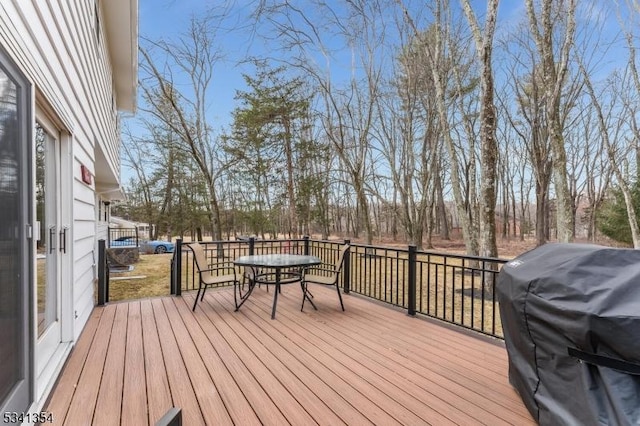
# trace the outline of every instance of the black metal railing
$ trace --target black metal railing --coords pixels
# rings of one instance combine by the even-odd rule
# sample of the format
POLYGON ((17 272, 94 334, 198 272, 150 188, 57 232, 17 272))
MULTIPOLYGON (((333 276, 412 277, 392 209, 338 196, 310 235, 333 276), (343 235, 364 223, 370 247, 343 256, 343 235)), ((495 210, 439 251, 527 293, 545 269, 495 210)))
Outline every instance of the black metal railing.
MULTIPOLYGON (((205 242, 198 242, 202 246, 209 265, 225 260, 232 260, 240 256, 254 254, 285 253, 300 254, 309 253, 309 238, 286 240, 260 240, 252 237, 246 239, 205 242)), ((193 253, 189 248, 187 243, 178 238, 171 264, 171 294, 180 295, 182 291, 194 290, 198 288, 198 278, 193 253)))
MULTIPOLYGON (((260 240, 251 238, 233 241, 201 242, 211 263, 225 259, 233 259, 242 255, 286 252, 319 256, 325 263, 336 263, 340 250, 346 242, 352 247, 346 254, 340 281, 343 291, 357 293, 405 309, 409 315, 421 314, 502 339, 502 332, 495 292, 496 277, 501 266, 507 260, 417 250, 415 246, 396 248, 356 244, 345 241, 312 240, 306 237, 301 239, 285 240, 260 240)), ((184 247, 184 243, 178 240, 172 263, 171 293, 180 295, 183 290, 197 289, 198 279, 194 264, 192 252, 184 247)))
POLYGON ((105 240, 101 239, 98 242, 98 278, 97 305, 102 306, 109 301, 109 267, 106 254, 106 244, 105 240))
POLYGON ((140 242, 138 228, 136 227, 130 228, 126 228, 108 227, 108 235, 107 246, 108 248, 122 246, 129 246, 138 247, 140 242))

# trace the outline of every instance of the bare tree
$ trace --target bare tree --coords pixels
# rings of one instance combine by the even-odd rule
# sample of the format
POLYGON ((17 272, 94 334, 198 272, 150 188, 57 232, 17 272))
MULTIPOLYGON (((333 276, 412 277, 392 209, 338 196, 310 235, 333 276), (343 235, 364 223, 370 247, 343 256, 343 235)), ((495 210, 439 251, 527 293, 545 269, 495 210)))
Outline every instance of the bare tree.
POLYGON ((571 50, 574 44, 574 38, 576 25, 575 16, 576 4, 575 0, 568 0, 560 6, 566 5, 565 9, 560 11, 553 7, 558 3, 554 0, 539 0, 540 6, 538 11, 534 5, 534 0, 525 0, 531 35, 535 42, 541 62, 541 72, 544 84, 545 97, 544 102, 546 117, 548 121, 551 149, 553 156, 553 177, 556 196, 558 241, 569 242, 573 240, 574 220, 571 207, 571 196, 567 179, 566 162, 567 162, 561 115, 560 110, 562 91, 566 81, 571 50), (556 56, 556 42, 554 38, 557 33, 556 25, 560 23, 560 17, 564 18, 565 25, 560 46, 556 56))
POLYGON ((406 29, 402 28, 399 33, 407 36, 397 60, 397 71, 393 86, 396 91, 388 94, 379 104, 379 121, 381 150, 389 165, 391 179, 395 188, 394 194, 399 200, 398 214, 409 241, 419 248, 423 247, 423 239, 426 233, 426 247, 431 248, 432 227, 435 196, 435 180, 438 168, 441 135, 437 112, 432 96, 433 86, 427 62, 424 56, 425 43, 429 43, 429 35, 415 37, 412 32, 406 35, 406 29))
POLYGON ((188 31, 175 42, 153 41, 147 40, 148 48, 141 49, 142 58, 140 67, 145 76, 141 81, 141 89, 148 106, 141 108, 163 122, 179 137, 181 149, 192 157, 204 177, 206 184, 212 215, 212 228, 214 240, 219 240, 222 235, 220 205, 216 182, 224 168, 217 158, 217 142, 212 133, 212 127, 208 120, 207 107, 210 100, 210 85, 213 74, 214 66, 221 56, 214 42, 214 37, 216 25, 212 16, 192 18, 188 31), (172 69, 180 70, 184 76, 179 79, 173 74, 172 69), (162 58, 154 58, 153 51, 158 51, 162 58))
POLYGON ((371 189, 367 184, 373 169, 369 163, 372 159, 370 138, 376 115, 378 97, 383 66, 381 47, 385 38, 382 1, 357 0, 349 2, 338 12, 334 6, 322 1, 311 1, 303 11, 292 4, 265 0, 260 2, 255 14, 257 19, 263 19, 268 25, 269 34, 277 39, 279 51, 286 51, 287 55, 278 60, 304 73, 312 81, 321 106, 320 121, 327 139, 340 160, 340 167, 346 175, 346 182, 352 187, 356 202, 357 222, 364 224, 367 244, 372 244, 374 230, 369 200, 371 189), (325 40, 327 29, 331 29, 329 35, 340 39, 350 48, 352 59, 350 79, 338 86, 330 74, 332 53, 325 40), (326 62, 320 65, 315 61, 319 56, 326 62))
MULTIPOLYGON (((585 80, 587 91, 590 97, 595 110, 600 130, 604 143, 613 173, 616 178, 618 186, 623 194, 627 212, 627 216, 631 232, 633 245, 635 249, 640 249, 640 229, 629 183, 629 177, 624 171, 625 158, 634 147, 632 144, 619 146, 619 142, 624 140, 620 134, 624 124, 624 118, 617 120, 617 123, 612 123, 605 118, 607 115, 605 112, 601 99, 607 99, 606 95, 596 93, 590 78, 583 66, 581 66, 585 80), (609 132, 613 130, 615 132, 613 136, 609 132)), ((610 85, 605 90, 609 93, 619 90, 620 92, 613 94, 624 98, 624 92, 630 89, 628 85, 621 84, 617 90, 610 85)), ((629 74, 622 75, 622 82, 629 82, 629 74)), ((627 110, 624 112, 633 114, 633 112, 627 110)))
POLYGON ((599 121, 595 114, 594 107, 591 102, 591 97, 583 102, 581 107, 579 108, 582 112, 579 117, 580 121, 580 133, 582 137, 582 162, 584 163, 585 185, 584 190, 588 206, 585 212, 586 216, 585 220, 587 229, 587 237, 589 241, 595 242, 597 231, 597 213, 604 201, 609 185, 611 179, 612 171, 608 157, 605 151, 604 139, 601 135, 599 121))
POLYGON ((476 53, 480 66, 480 122, 481 168, 480 227, 480 256, 497 257, 498 253, 496 238, 495 216, 496 198, 496 176, 498 149, 496 137, 497 122, 494 101, 494 80, 492 66, 493 41, 497 18, 497 11, 499 0, 488 0, 486 9, 484 31, 481 29, 475 14, 468 0, 461 0, 462 6, 470 26, 476 48, 476 53))
MULTIPOLYGON (((427 67, 430 73, 435 94, 433 97, 438 115, 438 120, 451 166, 450 170, 451 184, 457 211, 457 216, 461 226, 467 254, 477 255, 479 250, 478 243, 477 227, 474 219, 475 187, 476 175, 474 171, 475 165, 475 151, 472 146, 474 137, 468 137, 467 141, 470 145, 466 167, 464 161, 465 151, 454 138, 455 129, 450 119, 449 96, 453 95, 460 105, 463 101, 460 95, 468 91, 462 89, 462 71, 459 67, 461 58, 451 56, 452 53, 462 54, 462 50, 455 47, 455 40, 459 40, 460 34, 452 35, 451 19, 448 1, 440 0, 432 3, 433 22, 429 31, 430 43, 423 44, 427 67), (452 73, 455 77, 454 81, 456 88, 446 86, 452 73), (462 175, 465 171, 470 172, 463 179, 462 175), (467 187, 466 197, 462 190, 467 187)), ((403 10, 407 21, 415 33, 416 37, 421 37, 421 33, 401 0, 396 0, 403 10)), ((463 122, 465 126, 469 126, 469 120, 463 122)), ((474 133, 467 129, 467 135, 474 133)), ((465 139, 458 136, 458 141, 465 139)), ((464 110, 460 113, 465 114, 464 110)))

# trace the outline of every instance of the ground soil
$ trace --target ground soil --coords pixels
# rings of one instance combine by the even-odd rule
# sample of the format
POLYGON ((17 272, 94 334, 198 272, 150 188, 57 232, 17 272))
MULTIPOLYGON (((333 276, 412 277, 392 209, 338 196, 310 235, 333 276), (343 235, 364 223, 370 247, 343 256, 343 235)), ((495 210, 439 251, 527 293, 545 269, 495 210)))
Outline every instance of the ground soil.
MULTIPOLYGON (((518 239, 505 239, 499 238, 497 242, 499 258, 512 258, 532 249, 537 245, 534 239, 525 239, 523 242, 518 239)), ((438 251, 446 253, 465 254, 466 250, 463 239, 459 238, 446 240, 434 236, 432 243, 433 247, 428 249, 425 247, 422 249, 432 251, 438 251)), ((384 238, 374 241, 374 245, 379 245, 395 247, 407 247, 407 244, 390 238, 384 238)), ((353 239, 352 237, 351 242, 363 243, 365 241, 361 238, 353 239)))

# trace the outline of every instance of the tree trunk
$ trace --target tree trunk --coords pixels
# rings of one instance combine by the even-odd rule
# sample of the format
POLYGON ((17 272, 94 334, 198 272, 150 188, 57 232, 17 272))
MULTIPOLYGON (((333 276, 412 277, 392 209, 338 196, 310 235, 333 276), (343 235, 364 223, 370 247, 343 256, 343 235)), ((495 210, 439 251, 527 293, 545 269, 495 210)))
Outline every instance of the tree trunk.
POLYGON ((442 180, 440 173, 439 166, 434 174, 435 191, 437 199, 436 203, 437 219, 439 227, 438 228, 438 232, 443 240, 450 240, 449 227, 446 205, 445 205, 443 193, 442 180))
POLYGON ((536 245, 539 246, 544 245, 547 241, 547 225, 546 227, 547 219, 547 189, 542 185, 536 183, 536 245))

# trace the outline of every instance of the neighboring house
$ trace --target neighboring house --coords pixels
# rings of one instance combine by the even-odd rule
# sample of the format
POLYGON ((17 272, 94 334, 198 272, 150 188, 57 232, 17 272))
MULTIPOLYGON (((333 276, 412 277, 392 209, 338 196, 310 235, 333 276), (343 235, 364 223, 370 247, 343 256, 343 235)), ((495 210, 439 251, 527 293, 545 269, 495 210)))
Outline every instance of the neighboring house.
POLYGON ((128 229, 137 228, 139 239, 149 239, 151 235, 149 231, 154 229, 152 225, 142 222, 134 222, 120 217, 114 216, 110 216, 109 223, 109 227, 113 229, 116 228, 121 228, 128 229))
POLYGON ((119 148, 120 144, 119 111, 134 112, 136 99, 138 10, 137 0, 91 0, 75 1, 1 0, 0 8, 0 343, 0 411, 21 413, 41 409, 63 365, 94 308, 94 284, 97 274, 97 238, 106 238, 109 201, 121 198, 119 148))

